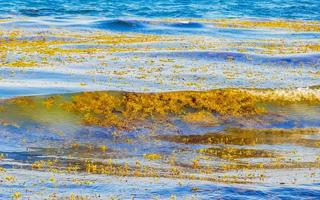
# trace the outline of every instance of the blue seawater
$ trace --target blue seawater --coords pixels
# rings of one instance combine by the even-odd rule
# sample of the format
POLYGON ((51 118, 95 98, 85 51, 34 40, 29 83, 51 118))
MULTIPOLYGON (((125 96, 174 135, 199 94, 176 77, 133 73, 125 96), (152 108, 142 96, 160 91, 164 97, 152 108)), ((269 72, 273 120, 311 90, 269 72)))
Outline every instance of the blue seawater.
POLYGON ((113 18, 125 17, 144 18, 231 18, 235 17, 248 18, 276 18, 295 19, 320 20, 320 0, 134 0, 136 1, 128 0, 49 0, 0 0, 0 16, 10 15, 33 16, 54 16, 64 18, 68 16, 93 16, 113 18))

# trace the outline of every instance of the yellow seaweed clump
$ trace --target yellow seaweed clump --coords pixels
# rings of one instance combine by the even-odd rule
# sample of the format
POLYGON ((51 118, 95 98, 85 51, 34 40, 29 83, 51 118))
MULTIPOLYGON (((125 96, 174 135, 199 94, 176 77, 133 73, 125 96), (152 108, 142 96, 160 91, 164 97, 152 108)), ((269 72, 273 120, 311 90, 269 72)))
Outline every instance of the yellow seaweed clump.
POLYGON ((200 112, 189 113, 185 114, 182 118, 185 122, 193 124, 208 125, 208 126, 217 124, 218 123, 218 119, 212 115, 212 113, 205 111, 198 111, 200 112))
POLYGON ((262 113, 263 111, 257 104, 256 98, 244 91, 228 89, 222 90, 213 90, 204 92, 196 91, 173 92, 155 93, 130 93, 126 92, 122 93, 102 92, 87 92, 79 94, 73 96, 71 102, 64 103, 63 108, 68 111, 80 114, 84 123, 88 125, 96 125, 106 127, 112 126, 126 128, 131 127, 138 122, 143 122, 144 120, 156 118, 159 119, 175 115, 179 116, 190 122, 192 121, 197 122, 204 120, 204 122, 214 122, 214 118, 209 118, 210 113, 214 113, 223 116, 230 116, 235 117, 253 115, 262 113))
POLYGON ((312 147, 317 147, 318 140, 305 138, 306 135, 318 134, 320 130, 317 128, 305 128, 283 129, 271 128, 273 129, 259 129, 237 128, 228 128, 222 132, 216 133, 209 133, 201 135, 172 135, 158 136, 155 138, 162 140, 174 142, 178 143, 193 144, 216 144, 249 146, 253 146, 261 144, 266 144, 270 145, 279 144, 295 144, 312 147))
POLYGON ((21 198, 22 196, 20 192, 14 192, 12 195, 12 199, 17 200, 21 198))
POLYGON ((120 99, 106 92, 95 92, 91 93, 83 93, 72 97, 72 103, 66 103, 62 106, 65 110, 70 111, 81 114, 83 123, 87 125, 96 125, 104 127, 114 126, 119 127, 126 127, 125 122, 118 116, 118 112, 120 112, 121 103, 120 99))
POLYGON ((225 147, 221 148, 211 147, 212 148, 200 149, 199 152, 201 153, 217 157, 228 160, 231 160, 245 158, 269 158, 274 157, 274 155, 271 151, 256 149, 235 148, 231 147, 225 147))
POLYGON ((161 155, 159 154, 153 153, 149 153, 151 154, 144 154, 144 158, 145 158, 149 160, 157 160, 161 159, 161 155))
POLYGON ((258 28, 279 29, 283 29, 292 30, 298 32, 319 32, 320 30, 320 26, 319 22, 315 21, 302 21, 295 20, 297 21, 281 20, 267 20, 263 21, 251 20, 227 19, 222 19, 220 20, 213 20, 212 22, 221 27, 240 28, 258 28))

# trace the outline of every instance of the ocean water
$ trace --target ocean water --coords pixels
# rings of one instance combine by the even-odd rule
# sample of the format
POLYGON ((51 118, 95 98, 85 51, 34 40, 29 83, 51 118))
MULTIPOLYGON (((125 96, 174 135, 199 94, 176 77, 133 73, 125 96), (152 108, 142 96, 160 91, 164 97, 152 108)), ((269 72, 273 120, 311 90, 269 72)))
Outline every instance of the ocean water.
POLYGON ((320 0, 135 0, 50 0, 0 0, 0 199, 165 199, 320 199, 320 0))
POLYGON ((156 1, 152 0, 139 0, 135 1, 125 0, 109 0, 111 1, 99 0, 94 1, 86 0, 72 0, 68 1, 62 0, 51 0, 53 1, 39 0, 35 1, 31 0, 20 0, 4 1, 0 0, 0 12, 2 15, 18 15, 34 17, 45 16, 67 17, 74 16, 93 16, 113 18, 131 17, 138 18, 204 18, 208 19, 217 18, 232 18, 239 17, 244 18, 274 18, 295 19, 320 20, 319 12, 320 2, 317 0, 290 0, 286 1, 282 0, 264 0, 260 1, 250 0, 228 0, 226 1, 218 0, 160 0, 156 1))

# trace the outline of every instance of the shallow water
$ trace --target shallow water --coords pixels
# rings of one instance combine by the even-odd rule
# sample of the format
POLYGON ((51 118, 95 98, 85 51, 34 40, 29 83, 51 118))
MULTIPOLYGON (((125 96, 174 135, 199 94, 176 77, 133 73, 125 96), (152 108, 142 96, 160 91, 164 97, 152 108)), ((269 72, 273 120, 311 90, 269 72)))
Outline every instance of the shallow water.
MULTIPOLYGON (((291 103, 286 106, 272 103, 252 105, 265 108, 262 114, 245 117, 227 117, 222 114, 207 114, 203 111, 197 112, 188 109, 180 114, 171 114, 159 116, 155 113, 151 119, 136 117, 131 119, 135 114, 126 115, 126 111, 114 104, 125 95, 140 95, 132 93, 103 92, 39 97, 22 97, 2 102, 1 107, 1 166, 7 170, 1 173, 3 198, 9 198, 17 190, 25 198, 39 199, 46 198, 71 198, 75 195, 84 198, 94 199, 115 198, 125 199, 133 197, 138 199, 153 198, 193 198, 200 199, 217 198, 230 199, 305 198, 317 198, 319 194, 319 147, 320 141, 319 104, 291 103), (109 98, 116 97, 115 102, 108 102, 118 109, 114 114, 125 119, 125 124, 120 124, 116 121, 98 126, 96 120, 87 120, 87 111, 80 111, 100 104, 98 99, 91 99, 91 94, 98 98, 103 96, 109 98), (65 105, 76 106, 74 111, 65 105)), ((146 110, 136 113, 141 116, 147 114, 148 106, 154 106, 146 102, 146 110)), ((141 98, 151 99, 150 94, 142 93, 141 98)), ((163 93, 163 97, 156 101, 161 102, 165 95, 175 95, 175 93, 163 93)), ((130 111, 132 102, 125 105, 130 111)), ((96 110, 102 109, 110 109, 104 105, 96 110)), ((176 97, 183 99, 182 93, 176 97)), ((94 116, 102 119, 100 114, 94 116)), ((108 99, 101 99, 102 103, 108 99)), ((108 114, 108 118, 114 117, 108 114)))
POLYGON ((25 1, 20 0, 0 1, 0 199, 238 199, 320 199, 320 121, 320 1, 275 0, 269 1, 238 0, 158 1, 145 0, 131 1, 87 1, 83 0, 25 1), (81 93, 86 91, 104 91, 93 93, 81 93))
MULTIPOLYGON (((293 22, 289 27, 285 24, 260 24, 258 28, 253 24, 248 27, 239 28, 227 27, 238 21, 204 21, 199 22, 195 19, 184 21, 173 19, 169 20, 120 20, 89 18, 81 17, 52 22, 50 17, 34 18, 23 18, 3 20, 0 24, 0 30, 3 34, 2 67, 0 73, 0 87, 1 99, 15 96, 74 92, 100 90, 116 90, 142 92, 189 90, 205 90, 221 88, 287 88, 308 87, 320 84, 319 73, 319 34, 317 30, 318 24, 303 25, 303 22, 293 22), (13 39, 9 39, 11 33, 13 39)), ((249 21, 241 21, 246 25, 249 21)))

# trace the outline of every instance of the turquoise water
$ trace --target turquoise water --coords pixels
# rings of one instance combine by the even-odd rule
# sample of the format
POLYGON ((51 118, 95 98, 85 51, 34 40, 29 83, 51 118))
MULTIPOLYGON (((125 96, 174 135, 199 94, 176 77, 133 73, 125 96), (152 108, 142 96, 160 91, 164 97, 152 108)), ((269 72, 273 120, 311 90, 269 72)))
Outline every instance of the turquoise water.
POLYGON ((53 0, 49 1, 45 0, 39 0, 35 1, 29 0, 18 0, 6 1, 0 0, 0 11, 1 15, 15 15, 30 16, 34 17, 39 16, 55 16, 59 17, 76 16, 94 16, 114 18, 127 17, 158 18, 226 18, 230 17, 263 18, 280 18, 297 19, 320 20, 320 1, 316 0, 226 0, 138 0, 134 1, 130 0, 97 0, 93 1, 89 0, 53 0))

